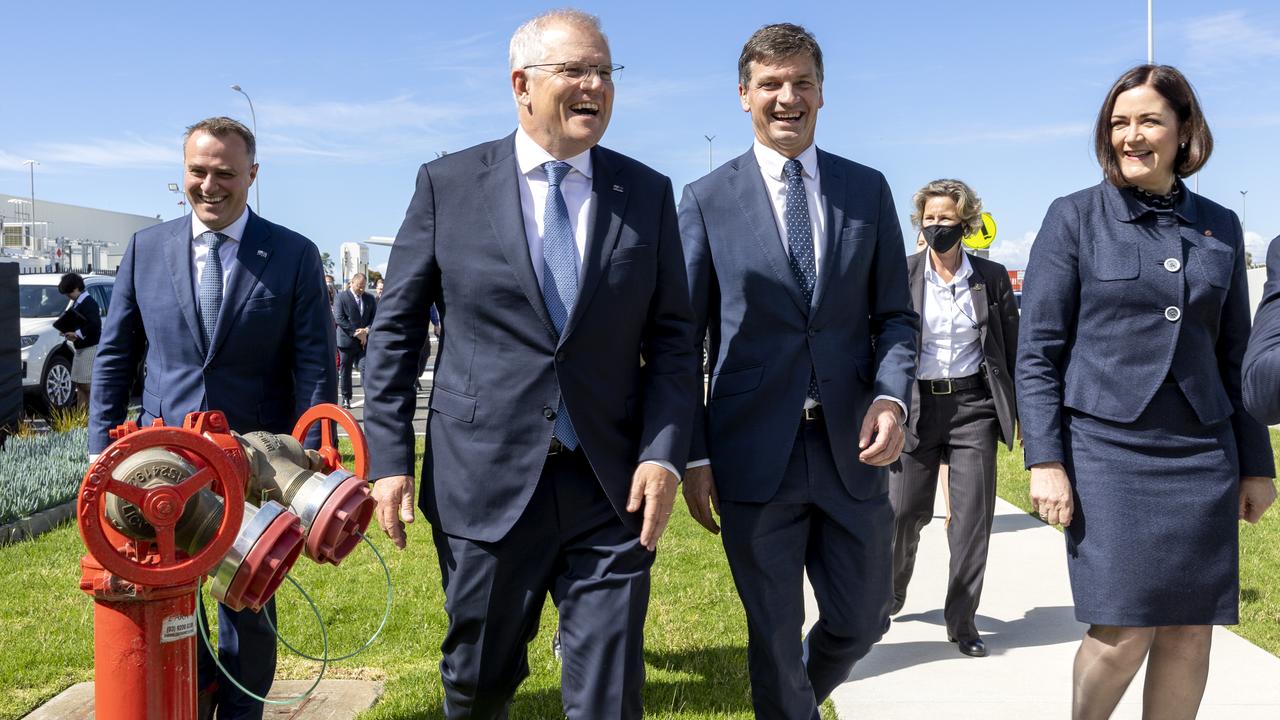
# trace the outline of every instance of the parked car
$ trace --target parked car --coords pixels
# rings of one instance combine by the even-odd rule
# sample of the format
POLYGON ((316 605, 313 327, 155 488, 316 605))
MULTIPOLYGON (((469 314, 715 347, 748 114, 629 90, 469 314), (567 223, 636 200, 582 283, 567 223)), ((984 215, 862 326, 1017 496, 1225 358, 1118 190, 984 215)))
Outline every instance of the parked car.
MULTIPOLYGON (((24 394, 48 408, 66 408, 75 403, 76 395, 71 380, 71 367, 75 350, 52 325, 68 306, 69 300, 58 292, 59 274, 30 274, 19 276, 20 340, 24 394)), ((105 319, 110 302, 115 277, 98 275, 85 275, 84 279, 86 290, 98 304, 105 319)))

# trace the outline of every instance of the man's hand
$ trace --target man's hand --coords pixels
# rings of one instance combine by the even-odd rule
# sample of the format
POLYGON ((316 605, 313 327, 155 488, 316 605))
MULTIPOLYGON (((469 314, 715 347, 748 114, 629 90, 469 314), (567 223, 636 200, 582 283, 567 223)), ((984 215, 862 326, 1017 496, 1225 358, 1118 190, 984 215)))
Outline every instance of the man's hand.
POLYGON ((382 477, 374 483, 371 494, 376 503, 375 514, 381 527, 397 548, 403 550, 406 546, 405 523, 412 523, 414 519, 414 495, 413 478, 406 475, 382 477))
POLYGON ((905 437, 902 426, 903 413, 901 407, 894 401, 887 399, 882 399, 874 401, 865 417, 859 437, 859 447, 862 451, 858 459, 865 464, 875 466, 887 466, 897 460, 905 442, 905 437))
POLYGON ((353 332, 353 337, 357 339, 363 347, 367 344, 369 329, 367 328, 359 328, 353 332))
POLYGON ((720 529, 713 516, 712 510, 716 515, 720 514, 718 497, 714 482, 711 466, 708 464, 687 469, 684 475, 683 494, 690 513, 697 522, 713 534, 718 534, 720 529))
POLYGON ((650 551, 655 551, 659 539, 667 527, 673 507, 678 478, 667 470, 655 464, 649 463, 640 463, 634 473, 626 511, 633 513, 644 509, 643 523, 640 538, 641 544, 650 551))
POLYGON ((1069 526, 1073 516, 1074 506, 1073 494, 1069 479, 1062 463, 1053 462, 1034 465, 1030 471, 1030 497, 1033 505, 1042 520, 1051 525, 1059 524, 1064 527, 1069 526))
POLYGON ((62 333, 63 337, 68 341, 75 342, 79 337, 74 331, 62 333))
POLYGON ((1277 493, 1273 480, 1267 477, 1246 476, 1241 478, 1240 484, 1239 513, 1240 519, 1245 520, 1252 524, 1259 522, 1263 515, 1276 499, 1277 493))

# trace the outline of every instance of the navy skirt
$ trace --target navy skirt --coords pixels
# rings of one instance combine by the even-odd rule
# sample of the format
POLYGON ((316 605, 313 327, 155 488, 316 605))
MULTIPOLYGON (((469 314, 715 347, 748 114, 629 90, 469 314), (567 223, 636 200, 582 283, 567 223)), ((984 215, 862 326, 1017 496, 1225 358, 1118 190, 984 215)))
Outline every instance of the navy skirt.
POLYGON ((1065 534, 1076 619, 1084 623, 1123 626, 1206 625, 1238 623, 1238 518, 1239 462, 1231 421, 1203 425, 1177 385, 1164 383, 1140 418, 1132 423, 1110 422, 1067 409, 1064 414, 1065 467, 1075 489, 1075 515, 1065 534))

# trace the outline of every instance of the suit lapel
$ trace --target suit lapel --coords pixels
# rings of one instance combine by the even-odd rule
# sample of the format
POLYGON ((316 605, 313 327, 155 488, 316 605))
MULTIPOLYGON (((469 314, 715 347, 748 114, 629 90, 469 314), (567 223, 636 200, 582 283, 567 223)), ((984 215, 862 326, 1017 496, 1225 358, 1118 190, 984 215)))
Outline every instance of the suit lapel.
POLYGON ((804 299, 791 267, 778 232, 771 201, 753 152, 749 150, 734 162, 734 172, 729 175, 729 183, 742 211, 765 258, 782 285, 797 307, 807 316, 809 312, 809 306, 804 299))
POLYGON ((976 264, 971 259, 970 264, 973 271, 969 281, 970 294, 975 313, 974 319, 980 330, 980 344, 985 350, 988 334, 988 297, 989 285, 976 264))
POLYGON ((836 267, 843 260, 839 256, 840 246, 840 237, 845 217, 844 206, 846 194, 846 180, 839 166, 830 155, 818 149, 817 153, 819 170, 820 194, 826 211, 822 265, 818 270, 819 278, 813 303, 814 308, 820 308, 825 293, 836 275, 836 267))
POLYGON ((251 212, 236 253, 236 266, 228 279, 217 322, 211 349, 207 354, 206 363, 217 354, 238 317, 253 288, 258 282, 272 254, 268 243, 270 232, 269 226, 257 216, 251 212))
POLYGON ((556 332, 548 314, 531 260, 521 207, 521 195, 518 183, 519 169, 514 157, 514 134, 493 144, 483 160, 485 165, 478 178, 487 208, 490 225, 495 237, 523 292, 550 336, 555 339, 556 332))
POLYGON ((178 307, 191 333, 195 346, 200 349, 202 355, 207 353, 196 308, 192 272, 192 227, 189 215, 183 222, 177 224, 177 229, 165 244, 165 255, 178 307))
POLYGON ((621 168, 613 165, 599 146, 591 150, 592 168, 592 226, 587 238, 579 281, 579 292, 562 337, 567 337, 577 325, 608 266, 610 258, 618 240, 628 200, 627 179, 621 168))

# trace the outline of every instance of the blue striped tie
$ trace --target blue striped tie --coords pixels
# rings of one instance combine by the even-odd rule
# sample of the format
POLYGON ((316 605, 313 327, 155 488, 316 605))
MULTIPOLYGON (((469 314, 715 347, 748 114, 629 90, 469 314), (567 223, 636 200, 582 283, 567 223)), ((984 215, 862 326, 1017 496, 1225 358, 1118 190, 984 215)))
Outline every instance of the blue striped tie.
POLYGON ((203 335, 207 355, 210 351, 223 296, 223 270, 219 250, 220 246, 227 236, 211 231, 202 234, 209 247, 199 286, 199 302, 203 335))
MULTIPOLYGON (((816 264, 811 221, 808 209, 808 202, 803 182, 803 166, 797 159, 786 160, 783 170, 786 182, 785 219, 790 265, 802 291, 806 303, 811 304, 816 283, 816 264)), ((807 395, 815 401, 820 401, 816 372, 812 371, 807 395)))
MULTIPOLYGON (((562 333, 575 303, 578 290, 577 249, 567 207, 560 188, 561 182, 571 169, 570 164, 560 161, 553 161, 542 164, 548 179, 548 191, 544 211, 543 256, 543 275, 542 292, 546 308, 558 335, 562 333)), ((574 429, 562 397, 557 410, 553 433, 569 451, 577 448, 579 439, 574 429)))

